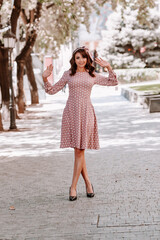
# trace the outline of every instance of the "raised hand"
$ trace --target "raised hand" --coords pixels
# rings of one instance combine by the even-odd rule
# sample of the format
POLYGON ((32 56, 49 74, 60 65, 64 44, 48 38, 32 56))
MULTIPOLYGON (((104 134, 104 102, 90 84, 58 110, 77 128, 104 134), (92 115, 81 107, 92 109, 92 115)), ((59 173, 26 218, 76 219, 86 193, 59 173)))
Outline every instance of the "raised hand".
POLYGON ((53 65, 51 63, 48 67, 47 65, 47 68, 43 73, 42 75, 43 79, 49 77, 51 74, 53 69, 53 65))
POLYGON ((104 60, 101 58, 96 58, 95 61, 97 64, 104 68, 107 68, 108 70, 112 70, 112 68, 110 64, 105 60, 104 60))

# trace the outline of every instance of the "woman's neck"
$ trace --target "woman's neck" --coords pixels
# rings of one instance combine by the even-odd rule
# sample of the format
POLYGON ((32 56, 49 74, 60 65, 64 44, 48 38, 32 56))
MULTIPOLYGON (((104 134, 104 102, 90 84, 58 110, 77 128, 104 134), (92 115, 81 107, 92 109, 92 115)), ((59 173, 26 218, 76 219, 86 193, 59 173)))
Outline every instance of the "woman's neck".
POLYGON ((86 72, 86 69, 84 68, 77 68, 76 72, 86 72))

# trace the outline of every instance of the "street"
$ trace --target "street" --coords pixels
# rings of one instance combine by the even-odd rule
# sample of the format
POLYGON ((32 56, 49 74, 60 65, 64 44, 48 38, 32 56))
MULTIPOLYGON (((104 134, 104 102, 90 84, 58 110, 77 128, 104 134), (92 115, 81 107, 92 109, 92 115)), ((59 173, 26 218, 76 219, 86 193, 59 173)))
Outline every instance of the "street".
POLYGON ((36 106, 28 106, 26 112, 17 122, 18 131, 12 132, 7 131, 9 123, 5 123, 5 132, 0 133, 1 148, 0 155, 0 240, 77 240, 104 240, 160 240, 160 234, 160 129, 160 113, 151 114, 141 106, 127 101, 120 95, 120 88, 117 92, 114 87, 95 86, 92 95, 92 101, 96 112, 99 129, 100 150, 86 150, 86 159, 88 172, 95 191, 95 197, 91 199, 87 198, 85 187, 82 177, 80 177, 77 189, 78 199, 74 203, 68 200, 74 162, 73 149, 60 149, 60 132, 62 112, 67 98, 67 93, 61 92, 53 96, 48 95, 45 102, 36 106))

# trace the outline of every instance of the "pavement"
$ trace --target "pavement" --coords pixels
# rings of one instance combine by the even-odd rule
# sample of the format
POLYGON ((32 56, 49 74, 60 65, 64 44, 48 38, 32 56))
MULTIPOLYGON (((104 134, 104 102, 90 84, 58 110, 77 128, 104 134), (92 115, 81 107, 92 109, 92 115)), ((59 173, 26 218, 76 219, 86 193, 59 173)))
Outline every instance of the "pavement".
POLYGON ((25 114, 17 121, 18 131, 8 131, 9 123, 4 124, 5 132, 0 133, 0 240, 87 240, 91 239, 96 240, 160 240, 160 129, 160 113, 149 114, 148 110, 137 104, 129 102, 120 95, 120 87, 116 92, 114 87, 95 86, 92 95, 92 101, 96 112, 99 128, 100 150, 86 150, 86 159, 89 175, 95 191, 95 197, 91 199, 87 198, 83 179, 80 177, 77 188, 78 198, 76 202, 70 202, 68 198, 72 175, 74 159, 73 149, 59 149, 61 119, 68 93, 60 92, 53 96, 47 96, 47 100, 36 106, 28 106, 25 114))

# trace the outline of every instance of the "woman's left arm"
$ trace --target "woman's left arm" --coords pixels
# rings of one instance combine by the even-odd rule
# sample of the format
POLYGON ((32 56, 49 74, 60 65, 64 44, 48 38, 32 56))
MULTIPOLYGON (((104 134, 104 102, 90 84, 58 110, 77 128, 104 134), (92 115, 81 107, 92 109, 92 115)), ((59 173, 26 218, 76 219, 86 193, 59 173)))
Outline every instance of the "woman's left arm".
POLYGON ((118 81, 115 73, 112 69, 109 63, 106 61, 100 58, 96 58, 95 62, 101 66, 101 67, 106 68, 107 68, 109 75, 108 77, 104 76, 101 75, 96 73, 95 75, 96 75, 94 83, 95 84, 106 86, 114 86, 118 85, 118 81))

